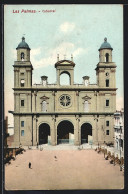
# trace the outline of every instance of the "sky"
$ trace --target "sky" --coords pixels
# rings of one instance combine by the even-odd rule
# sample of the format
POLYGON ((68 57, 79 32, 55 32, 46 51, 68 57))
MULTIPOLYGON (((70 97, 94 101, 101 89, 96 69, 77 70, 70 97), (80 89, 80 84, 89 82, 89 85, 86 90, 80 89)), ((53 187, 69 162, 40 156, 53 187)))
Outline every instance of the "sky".
POLYGON ((33 83, 41 83, 41 76, 44 75, 48 76, 48 83, 56 83, 56 70, 54 65, 57 61, 57 54, 59 54, 59 59, 63 60, 65 54, 67 60, 71 60, 71 54, 73 55, 73 59, 76 65, 74 71, 74 82, 81 84, 82 82, 82 77, 86 75, 90 77, 90 84, 96 84, 96 75, 95 68, 99 61, 99 51, 98 51, 106 36, 107 40, 111 45, 113 49, 113 62, 117 64, 116 74, 117 100, 117 105, 116 109, 119 110, 123 107, 123 5, 79 5, 60 5, 5 5, 4 10, 4 80, 5 102, 5 115, 8 115, 8 110, 14 110, 13 90, 12 89, 14 85, 14 74, 13 69, 14 61, 16 61, 16 48, 21 41, 22 36, 24 36, 26 41, 31 49, 31 55, 30 59, 34 69, 33 72, 33 83))

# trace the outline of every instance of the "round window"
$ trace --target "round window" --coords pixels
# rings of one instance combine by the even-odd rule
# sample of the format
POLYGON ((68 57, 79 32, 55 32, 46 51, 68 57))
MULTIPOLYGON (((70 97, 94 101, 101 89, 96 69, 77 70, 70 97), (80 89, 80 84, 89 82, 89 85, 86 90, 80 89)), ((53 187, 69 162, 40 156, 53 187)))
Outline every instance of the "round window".
POLYGON ((66 95, 62 95, 60 98, 60 104, 65 107, 69 106, 71 103, 71 97, 65 94, 66 95))
POLYGON ((106 75, 107 76, 110 74, 107 72, 106 75))

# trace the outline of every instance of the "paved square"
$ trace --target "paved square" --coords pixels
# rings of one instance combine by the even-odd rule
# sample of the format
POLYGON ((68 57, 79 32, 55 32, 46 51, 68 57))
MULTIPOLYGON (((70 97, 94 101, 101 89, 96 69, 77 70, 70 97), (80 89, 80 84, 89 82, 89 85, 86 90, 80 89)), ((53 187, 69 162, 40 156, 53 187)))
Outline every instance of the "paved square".
POLYGON ((118 165, 114 166, 104 159, 103 154, 98 154, 93 150, 42 150, 44 151, 36 150, 28 150, 20 155, 16 156, 16 160, 11 162, 11 164, 5 166, 5 189, 8 190, 61 190, 68 189, 66 190, 81 189, 123 189, 124 185, 124 179, 123 172, 120 172, 118 165), (32 169, 29 169, 28 164, 30 161, 32 165, 32 169))

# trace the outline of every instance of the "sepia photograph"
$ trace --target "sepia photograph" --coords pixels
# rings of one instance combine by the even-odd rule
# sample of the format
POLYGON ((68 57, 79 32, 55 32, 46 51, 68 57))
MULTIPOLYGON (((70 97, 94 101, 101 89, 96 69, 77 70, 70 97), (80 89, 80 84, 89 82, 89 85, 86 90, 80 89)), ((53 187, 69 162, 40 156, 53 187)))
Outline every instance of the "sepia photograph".
POLYGON ((4 121, 5 127, 4 150, 4 176, 5 190, 75 190, 124 189, 124 116, 123 59, 123 5, 117 4, 35 4, 7 5, 4 5, 4 100, 5 116, 4 121))

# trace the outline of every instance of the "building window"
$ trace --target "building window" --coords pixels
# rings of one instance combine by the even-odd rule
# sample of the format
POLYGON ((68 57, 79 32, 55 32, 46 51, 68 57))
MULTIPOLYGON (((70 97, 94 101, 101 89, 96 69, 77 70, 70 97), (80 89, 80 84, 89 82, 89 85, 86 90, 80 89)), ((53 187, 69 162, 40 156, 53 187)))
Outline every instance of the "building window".
POLYGON ((42 103, 42 111, 45 112, 47 111, 47 103, 48 102, 44 101, 42 103))
POLYGON ((105 58, 105 62, 109 62, 109 55, 110 54, 106 53, 105 58))
POLYGON ((109 126, 109 121, 106 121, 106 126, 109 126))
POLYGON ((109 80, 107 78, 106 83, 106 87, 109 87, 109 80))
POLYGON ((106 135, 109 135, 109 130, 106 130, 106 135))
POLYGON ((21 100, 21 106, 24 106, 24 100, 21 100))
POLYGON ((109 100, 106 100, 106 107, 110 106, 109 105, 109 100))
POLYGON ((24 58, 25 56, 23 52, 21 54, 21 60, 24 61, 24 58))
POLYGON ((21 127, 24 127, 24 121, 21 121, 21 127))
POLYGON ((60 98, 60 104, 65 107, 69 106, 71 103, 71 97, 67 95, 62 95, 60 98))
POLYGON ((89 105, 88 101, 85 101, 84 104, 84 112, 89 112, 89 105))
POLYGON ((25 81, 24 79, 21 79, 21 87, 24 87, 25 81))
POLYGON ((24 136, 24 130, 21 130, 21 136, 24 136))
POLYGON ((26 73, 22 72, 19 74, 23 75, 26 73))

